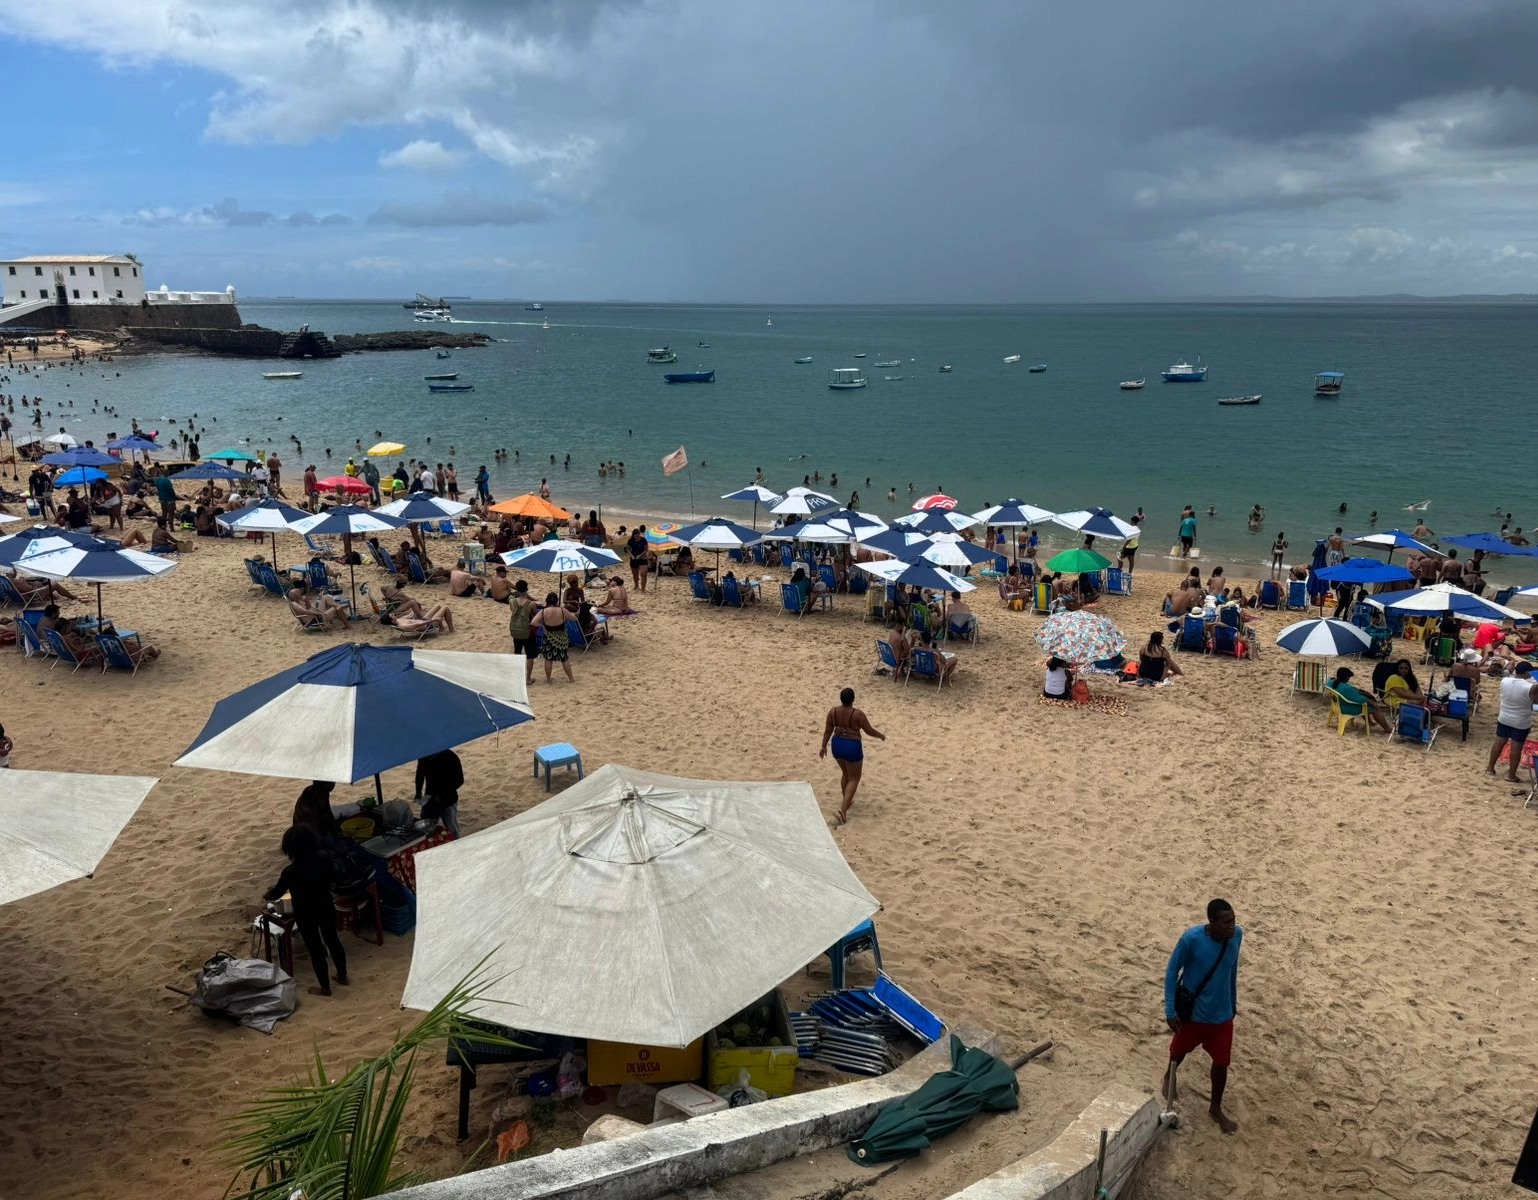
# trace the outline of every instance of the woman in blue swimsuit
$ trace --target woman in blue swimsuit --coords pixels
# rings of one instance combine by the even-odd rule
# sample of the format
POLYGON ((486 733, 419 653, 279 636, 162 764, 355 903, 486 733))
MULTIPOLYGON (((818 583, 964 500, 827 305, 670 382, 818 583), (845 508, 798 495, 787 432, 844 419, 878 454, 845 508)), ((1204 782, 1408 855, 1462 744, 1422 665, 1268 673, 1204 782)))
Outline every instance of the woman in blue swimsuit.
POLYGON ((863 711, 854 707, 855 694, 853 689, 845 687, 840 694, 840 704, 828 711, 819 757, 827 757, 831 741, 832 755, 840 767, 842 804, 836 816, 837 823, 842 824, 846 821, 861 779, 863 760, 862 732, 884 742, 885 736, 872 726, 863 711))

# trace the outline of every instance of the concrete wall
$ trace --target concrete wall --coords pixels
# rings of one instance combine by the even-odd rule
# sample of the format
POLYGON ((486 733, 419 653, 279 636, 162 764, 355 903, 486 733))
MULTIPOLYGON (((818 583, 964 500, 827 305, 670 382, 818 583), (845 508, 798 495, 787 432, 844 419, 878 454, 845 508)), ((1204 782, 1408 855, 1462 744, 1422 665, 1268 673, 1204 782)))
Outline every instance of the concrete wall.
MULTIPOLYGON (((236 330, 242 323, 237 306, 227 303, 181 305, 157 303, 149 305, 134 304, 53 306, 28 314, 14 323, 19 326, 50 330, 61 328, 114 332, 121 328, 170 330, 181 329, 236 330)), ((0 329, 7 324, 6 309, 0 309, 0 329)))
POLYGON ((137 339, 165 344, 185 346, 222 354, 253 357, 278 357, 285 334, 281 331, 256 327, 227 329, 211 328, 159 328, 128 326, 126 331, 137 339))

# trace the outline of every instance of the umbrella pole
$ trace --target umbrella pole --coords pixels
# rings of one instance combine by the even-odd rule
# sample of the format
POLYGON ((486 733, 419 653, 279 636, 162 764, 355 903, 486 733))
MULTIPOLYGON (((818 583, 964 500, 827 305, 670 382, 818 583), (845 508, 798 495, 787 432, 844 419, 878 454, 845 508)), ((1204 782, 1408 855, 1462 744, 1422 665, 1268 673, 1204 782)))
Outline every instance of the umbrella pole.
POLYGON ((374 778, 376 793, 376 797, 382 813, 384 803, 382 789, 382 779, 380 773, 375 773, 374 778))
POLYGON ((355 576, 355 570, 353 562, 353 555, 349 552, 347 555, 349 570, 349 580, 353 614, 356 615, 357 611, 355 576))
POLYGON ((96 591, 98 603, 98 631, 103 620, 102 593, 102 588, 100 583, 96 583, 96 591))

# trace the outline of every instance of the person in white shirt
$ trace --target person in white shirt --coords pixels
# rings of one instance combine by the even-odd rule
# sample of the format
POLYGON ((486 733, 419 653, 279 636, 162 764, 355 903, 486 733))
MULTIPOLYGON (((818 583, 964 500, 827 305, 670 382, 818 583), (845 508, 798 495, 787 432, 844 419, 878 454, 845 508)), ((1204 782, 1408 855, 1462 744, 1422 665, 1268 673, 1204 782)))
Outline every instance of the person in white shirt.
POLYGON ((1538 684, 1532 679, 1532 665, 1525 661, 1518 663, 1512 676, 1501 680, 1495 742, 1490 751, 1486 774, 1495 777, 1497 763, 1503 747, 1510 746, 1506 780, 1511 783, 1519 782, 1517 773, 1523 754, 1523 747, 1531 731, 1534 704, 1538 702, 1538 684))
POLYGON ((419 476, 419 480, 421 491, 428 494, 436 494, 436 477, 434 471, 424 464, 423 468, 419 476))

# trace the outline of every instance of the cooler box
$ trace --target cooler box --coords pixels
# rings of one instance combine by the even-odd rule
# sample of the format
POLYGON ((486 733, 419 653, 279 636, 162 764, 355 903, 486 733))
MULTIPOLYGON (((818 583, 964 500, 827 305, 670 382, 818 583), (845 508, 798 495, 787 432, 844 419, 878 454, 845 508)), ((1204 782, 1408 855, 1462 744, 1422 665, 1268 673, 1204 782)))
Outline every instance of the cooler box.
POLYGON ((799 1054, 796 1036, 791 1028, 788 1013, 781 993, 776 990, 707 1034, 705 1038, 707 1085, 712 1090, 723 1089, 735 1083, 739 1070, 747 1069, 751 1085, 772 1097, 787 1095, 793 1090, 799 1054), (737 1045, 723 1049, 719 1031, 740 1023, 754 1024, 753 1017, 764 1015, 766 1005, 769 1021, 757 1023, 769 1030, 769 1036, 777 1038, 781 1045, 737 1045))
POLYGON ((588 1084, 597 1086, 620 1085, 633 1082, 650 1084, 684 1082, 692 1082, 701 1076, 705 1040, 698 1039, 685 1048, 652 1047, 629 1044, 589 1040, 587 1058, 588 1084))

